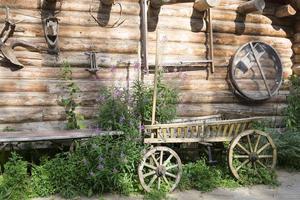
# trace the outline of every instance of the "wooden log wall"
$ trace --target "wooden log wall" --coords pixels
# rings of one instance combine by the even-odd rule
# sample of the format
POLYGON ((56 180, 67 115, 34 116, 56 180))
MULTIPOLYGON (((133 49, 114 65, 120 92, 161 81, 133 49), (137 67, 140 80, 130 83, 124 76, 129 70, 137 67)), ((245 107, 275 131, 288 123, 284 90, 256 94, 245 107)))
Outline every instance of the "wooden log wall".
MULTIPOLYGON (((293 47, 295 55, 294 58, 294 63, 293 70, 295 74, 300 75, 300 14, 298 13, 297 17, 296 15, 295 31, 293 47)), ((300 5, 299 8, 300 10, 300 5)))
MULTIPOLYGON (((133 81, 137 79, 141 62, 140 53, 140 6, 138 0, 122 0, 123 16, 126 20, 120 27, 111 29, 98 26, 89 13, 90 7, 94 10, 93 14, 102 19, 109 19, 108 25, 113 24, 119 17, 119 7, 115 6, 102 8, 98 0, 64 0, 61 11, 57 16, 60 21, 59 39, 60 53, 58 57, 45 52, 29 51, 20 47, 15 49, 16 55, 20 62, 26 66, 22 69, 17 71, 11 71, 6 64, 0 61, 0 130, 8 126, 19 129, 54 129, 63 127, 61 121, 65 120, 64 109, 57 104, 61 94, 61 81, 59 77, 59 66, 66 60, 72 65, 73 77, 81 91, 78 95, 77 99, 80 104, 78 111, 84 115, 87 120, 91 119, 95 114, 95 102, 98 96, 98 90, 100 86, 107 86, 130 87, 133 81), (97 58, 100 69, 95 76, 84 70, 90 66, 86 51, 96 51, 97 58)), ((215 53, 215 73, 206 79, 208 73, 204 70, 183 71, 164 74, 164 81, 178 88, 180 96, 180 102, 178 106, 178 115, 182 117, 207 115, 219 113, 234 116, 270 116, 280 118, 281 112, 285 106, 285 98, 288 93, 286 83, 282 87, 278 96, 262 104, 256 105, 247 105, 242 103, 232 94, 226 81, 227 71, 231 59, 238 47, 249 41, 260 40, 273 45, 279 53, 284 64, 285 78, 290 74, 293 63, 291 59, 293 53, 291 40, 294 36, 293 21, 289 19, 275 17, 275 4, 267 4, 262 15, 256 14, 241 15, 236 12, 238 6, 247 0, 220 0, 220 6, 212 9, 215 53)), ((193 9, 193 3, 181 3, 172 5, 165 5, 161 7, 159 18, 158 27, 162 37, 162 62, 196 61, 206 58, 207 49, 206 42, 206 26, 201 14, 193 9)), ((10 6, 14 20, 25 20, 17 25, 17 31, 13 37, 24 40, 47 48, 44 36, 40 17, 39 0, 1 0, 0 6, 10 6)), ((156 36, 155 32, 149 32, 149 65, 154 64, 155 58, 155 44, 156 36)), ((5 19, 5 11, 0 9, 0 21, 1 27, 5 19)), ((153 74, 144 76, 145 82, 152 83, 153 74)), ((296 56, 293 61, 300 63, 300 59, 296 56)), ((149 23, 155 23, 155 19, 150 18, 149 23)))

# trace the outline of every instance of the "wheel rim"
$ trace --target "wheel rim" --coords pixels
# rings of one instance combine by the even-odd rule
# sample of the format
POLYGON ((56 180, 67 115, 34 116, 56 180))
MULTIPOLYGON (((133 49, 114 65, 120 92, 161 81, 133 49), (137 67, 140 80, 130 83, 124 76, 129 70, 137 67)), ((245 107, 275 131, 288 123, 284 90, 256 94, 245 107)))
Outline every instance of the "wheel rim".
POLYGON ((155 147, 151 149, 144 155, 142 160, 138 168, 138 173, 140 182, 143 188, 148 192, 155 188, 159 190, 165 188, 170 192, 174 190, 178 184, 180 180, 182 173, 182 164, 180 159, 176 152, 169 148, 160 146, 159 147, 155 147))
POLYGON ((233 139, 230 145, 228 155, 228 161, 229 167, 233 175, 238 179, 240 179, 241 175, 239 172, 242 168, 249 167, 257 170, 258 167, 261 167, 269 169, 274 169, 276 163, 277 157, 277 153, 275 145, 269 134, 258 130, 250 130, 242 133, 233 139))

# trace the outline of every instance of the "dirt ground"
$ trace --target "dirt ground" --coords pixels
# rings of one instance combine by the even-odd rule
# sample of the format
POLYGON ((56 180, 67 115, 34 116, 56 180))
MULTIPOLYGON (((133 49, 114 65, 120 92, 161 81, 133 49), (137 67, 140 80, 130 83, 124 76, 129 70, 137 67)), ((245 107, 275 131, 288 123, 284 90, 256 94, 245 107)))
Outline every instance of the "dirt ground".
MULTIPOLYGON (((176 191, 169 195, 170 199, 175 200, 175 199, 180 200, 300 200, 300 172, 295 172, 277 171, 280 186, 273 188, 268 186, 260 185, 249 187, 243 187, 235 189, 226 189, 220 188, 216 189, 212 192, 204 193, 194 190, 184 191, 185 192, 176 191)), ((101 199, 108 200, 141 200, 144 198, 141 196, 136 196, 124 197, 116 195, 108 194, 103 196, 103 198, 96 197, 94 198, 75 198, 81 200, 97 200, 101 199)), ((49 198, 38 198, 34 200, 63 200, 62 198, 56 197, 51 197, 49 198)))

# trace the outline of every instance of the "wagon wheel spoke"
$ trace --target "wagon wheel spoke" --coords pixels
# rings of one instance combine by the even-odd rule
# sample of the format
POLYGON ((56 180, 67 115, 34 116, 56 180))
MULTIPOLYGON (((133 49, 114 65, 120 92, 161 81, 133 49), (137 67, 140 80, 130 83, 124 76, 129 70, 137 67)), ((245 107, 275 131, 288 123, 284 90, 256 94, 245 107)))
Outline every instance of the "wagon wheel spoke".
POLYGON ((167 183, 168 186, 170 186, 170 184, 166 177, 167 176, 163 176, 163 180, 167 183))
POLYGON ((249 158, 249 156, 247 155, 234 155, 234 158, 249 158))
POLYGON ((251 136, 247 135, 248 144, 250 149, 250 152, 253 152, 252 144, 251 143, 250 137, 251 136))
POLYGON ((262 166, 262 167, 267 168, 260 160, 257 160, 257 163, 262 166))
POLYGON ((162 165, 163 163, 163 149, 160 154, 160 163, 158 164, 162 165))
POLYGON ((262 159, 265 158, 273 158, 273 155, 260 155, 258 156, 260 160, 262 157, 262 159))
POLYGON ((148 187, 151 187, 154 182, 158 177, 157 175, 154 175, 152 179, 150 181, 148 185, 148 187))
POLYGON ((169 172, 166 172, 166 175, 173 178, 177 178, 177 176, 169 172))
POLYGON ((145 174, 144 174, 143 178, 145 178, 149 176, 153 175, 157 172, 153 171, 151 171, 149 172, 145 174))
POLYGON ((154 161, 156 166, 159 166, 159 164, 156 159, 154 155, 152 153, 151 156, 153 160, 154 161))
POLYGON ((266 144, 257 151, 256 153, 259 154, 264 150, 272 144, 268 143, 266 144))
POLYGON ((261 135, 258 135, 258 137, 254 148, 254 152, 257 152, 257 149, 260 141, 261 135))
POLYGON ((174 164, 176 165, 173 165, 166 167, 166 171, 167 171, 174 168, 178 167, 178 164, 174 164))
POLYGON ((248 159, 246 160, 240 165, 236 168, 236 171, 238 171, 244 166, 250 162, 250 160, 248 159))
POLYGON ((146 163, 144 163, 144 166, 154 170, 156 170, 156 167, 150 164, 146 163))
POLYGON ((249 155, 250 153, 247 149, 238 142, 237 145, 237 146, 247 154, 249 155))
POLYGON ((168 160, 164 161, 163 165, 165 166, 169 163, 173 156, 172 154, 166 159, 168 160))
POLYGON ((161 181, 161 177, 158 177, 158 190, 160 190, 161 181))

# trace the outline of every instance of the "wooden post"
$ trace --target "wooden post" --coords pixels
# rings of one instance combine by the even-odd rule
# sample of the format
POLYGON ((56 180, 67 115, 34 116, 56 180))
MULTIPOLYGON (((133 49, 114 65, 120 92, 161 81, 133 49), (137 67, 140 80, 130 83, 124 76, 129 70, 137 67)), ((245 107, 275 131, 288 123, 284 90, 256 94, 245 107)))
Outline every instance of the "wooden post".
POLYGON ((238 8, 237 12, 243 14, 245 14, 255 12, 262 12, 265 7, 265 1, 263 0, 252 0, 241 4, 238 8))
POLYGON ((116 0, 101 0, 102 3, 108 6, 112 5, 115 1, 116 0))
POLYGON ((195 9, 201 12, 207 10, 207 9, 215 7, 219 5, 220 1, 218 0, 195 0, 194 7, 193 5, 194 9, 195 9))
POLYGON ((145 69, 147 73, 149 73, 148 60, 148 40, 147 42, 148 34, 148 24, 147 7, 147 0, 142 0, 141 2, 142 6, 142 10, 141 33, 141 42, 142 54, 143 72, 145 69))
POLYGON ((212 19, 212 15, 210 7, 208 10, 208 14, 209 28, 209 37, 210 51, 211 67, 211 71, 213 74, 215 70, 214 61, 214 51, 213 38, 213 34, 212 19))
POLYGON ((280 17, 279 18, 292 16, 296 14, 296 10, 289 4, 288 5, 284 5, 277 8, 275 13, 276 17, 280 17))
POLYGON ((180 3, 194 2, 194 0, 151 0, 151 1, 150 5, 154 8, 158 8, 162 6, 163 5, 173 4, 180 3))
POLYGON ((153 96, 152 113, 152 117, 151 124, 154 125, 156 120, 155 116, 156 114, 156 109, 157 91, 158 77, 158 73, 160 62, 160 51, 159 42, 160 38, 159 31, 157 28, 156 33, 156 50, 155 63, 155 67, 154 84, 153 96))

